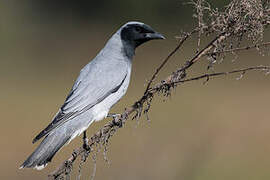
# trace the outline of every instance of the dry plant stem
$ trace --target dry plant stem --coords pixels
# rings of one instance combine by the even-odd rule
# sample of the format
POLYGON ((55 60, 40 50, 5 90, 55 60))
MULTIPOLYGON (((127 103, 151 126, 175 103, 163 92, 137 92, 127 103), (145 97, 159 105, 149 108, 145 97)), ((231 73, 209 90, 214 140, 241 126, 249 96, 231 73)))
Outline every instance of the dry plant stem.
POLYGON ((240 69, 235 70, 226 72, 219 72, 215 73, 205 74, 198 76, 187 79, 181 80, 176 80, 164 83, 160 83, 155 86, 155 87, 150 89, 149 92, 150 93, 154 94, 160 91, 160 89, 164 86, 170 86, 179 84, 192 81, 198 80, 206 78, 207 80, 205 81, 208 81, 210 77, 215 77, 219 76, 232 74, 241 73, 241 76, 245 74, 246 72, 251 71, 262 71, 266 72, 266 75, 270 73, 270 66, 254 66, 256 67, 251 67, 240 69))
POLYGON ((206 78, 207 80, 208 81, 210 77, 212 77, 226 75, 238 73, 243 73, 240 75, 242 75, 248 71, 266 71, 266 74, 268 74, 270 70, 270 66, 254 66, 256 67, 252 67, 241 69, 225 72, 222 72, 206 74, 199 76, 183 80, 180 80, 175 82, 173 82, 177 84, 186 82, 198 80, 206 78))
POLYGON ((270 46, 270 42, 264 42, 266 43, 257 44, 250 46, 243 47, 230 49, 225 50, 218 52, 211 52, 204 55, 205 56, 210 56, 214 54, 217 55, 223 54, 227 53, 236 52, 247 50, 258 48, 270 46))
POLYGON ((198 32, 198 36, 197 47, 197 51, 199 50, 201 39, 202 30, 203 22, 203 10, 202 6, 203 0, 198 0, 197 3, 197 9, 196 7, 197 15, 198 23, 198 27, 200 30, 198 32))
POLYGON ((190 33, 186 33, 184 37, 182 38, 181 39, 179 43, 175 48, 174 50, 170 52, 168 56, 167 56, 156 70, 155 72, 148 83, 145 91, 144 94, 147 92, 155 79, 160 71, 165 65, 174 54, 178 51, 179 51, 179 50, 186 40, 193 34, 199 30, 194 29, 196 30, 191 31, 190 33))
MULTIPOLYGON (((210 50, 217 46, 218 43, 220 43, 226 39, 230 34, 224 33, 222 33, 219 35, 214 39, 204 48, 199 52, 190 60, 186 62, 184 66, 178 69, 169 76, 163 81, 160 83, 169 83, 177 80, 182 79, 185 77, 185 71, 188 69, 200 59, 200 58, 208 53, 209 53, 210 50)), ((159 86, 159 83, 156 85, 159 86)), ((156 87, 155 85, 154 88, 156 87)))
POLYGON ((70 157, 64 162, 54 171, 50 174, 48 175, 48 179, 52 180, 56 179, 60 179, 69 174, 70 174, 70 173, 72 169, 73 162, 77 159, 78 156, 82 154, 82 153, 86 150, 82 147, 75 149, 70 157))

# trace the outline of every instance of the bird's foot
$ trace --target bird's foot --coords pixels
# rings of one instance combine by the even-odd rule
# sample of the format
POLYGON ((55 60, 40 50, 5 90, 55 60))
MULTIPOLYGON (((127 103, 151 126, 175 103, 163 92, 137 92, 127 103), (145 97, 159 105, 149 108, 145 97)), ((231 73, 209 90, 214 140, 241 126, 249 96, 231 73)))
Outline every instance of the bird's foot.
POLYGON ((122 121, 118 120, 121 118, 121 114, 111 113, 106 116, 108 117, 112 117, 113 119, 113 123, 117 126, 122 127, 123 123, 122 125, 122 121))

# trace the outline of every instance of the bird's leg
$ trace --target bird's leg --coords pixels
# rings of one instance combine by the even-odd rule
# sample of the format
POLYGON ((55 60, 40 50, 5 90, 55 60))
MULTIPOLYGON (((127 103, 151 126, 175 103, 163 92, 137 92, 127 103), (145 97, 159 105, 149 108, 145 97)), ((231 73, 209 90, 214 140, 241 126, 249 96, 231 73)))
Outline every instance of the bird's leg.
POLYGON ((87 150, 88 148, 88 140, 86 134, 86 129, 83 133, 83 148, 87 150))

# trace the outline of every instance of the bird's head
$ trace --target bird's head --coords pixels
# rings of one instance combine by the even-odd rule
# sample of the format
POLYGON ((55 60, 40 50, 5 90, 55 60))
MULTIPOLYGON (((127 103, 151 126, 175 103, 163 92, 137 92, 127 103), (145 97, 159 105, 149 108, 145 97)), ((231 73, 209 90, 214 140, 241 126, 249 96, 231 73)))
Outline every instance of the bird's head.
POLYGON ((151 40, 158 39, 165 39, 165 37, 161 34, 153 30, 150 26, 140 22, 129 22, 127 23, 121 27, 120 35, 122 40, 123 41, 135 47, 135 48, 144 43, 151 40))

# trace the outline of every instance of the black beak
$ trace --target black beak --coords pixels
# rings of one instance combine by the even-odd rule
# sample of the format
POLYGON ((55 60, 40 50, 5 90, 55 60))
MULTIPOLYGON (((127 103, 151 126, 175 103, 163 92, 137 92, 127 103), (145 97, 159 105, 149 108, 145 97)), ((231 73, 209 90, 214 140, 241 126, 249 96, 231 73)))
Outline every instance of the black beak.
POLYGON ((157 32, 153 32, 155 33, 146 33, 146 38, 149 39, 165 39, 165 37, 161 34, 157 32))

